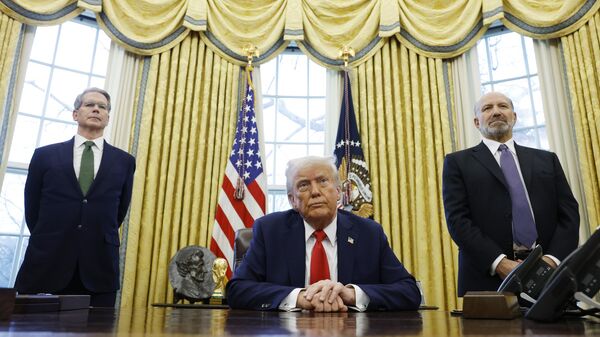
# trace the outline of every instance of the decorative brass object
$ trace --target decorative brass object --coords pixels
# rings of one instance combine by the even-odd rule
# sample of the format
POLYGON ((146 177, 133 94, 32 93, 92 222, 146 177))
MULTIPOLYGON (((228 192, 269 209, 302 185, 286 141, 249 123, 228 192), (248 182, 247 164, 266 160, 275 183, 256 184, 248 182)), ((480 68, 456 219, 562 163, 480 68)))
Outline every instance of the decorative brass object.
POLYGON ((349 58, 355 56, 355 52, 353 48, 349 46, 346 45, 341 48, 340 49, 339 54, 339 58, 341 58, 344 62, 344 68, 348 69, 349 58))
POLYGON ((251 72, 253 68, 252 64, 253 60, 254 57, 258 58, 260 55, 258 48, 254 45, 250 43, 248 43, 243 47, 243 51, 247 58, 248 63, 247 65, 247 69, 248 67, 251 72))

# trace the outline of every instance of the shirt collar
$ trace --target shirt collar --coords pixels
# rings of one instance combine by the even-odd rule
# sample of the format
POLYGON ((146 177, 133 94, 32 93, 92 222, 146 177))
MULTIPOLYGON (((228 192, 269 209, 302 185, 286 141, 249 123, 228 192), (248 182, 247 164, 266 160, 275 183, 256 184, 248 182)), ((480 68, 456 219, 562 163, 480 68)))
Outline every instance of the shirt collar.
MULTIPOLYGON (((491 139, 483 138, 483 142, 488 148, 492 154, 493 155, 495 155, 498 150, 499 146, 504 144, 491 139)), ((510 138, 509 140, 504 143, 513 154, 516 154, 514 138, 510 138)))
MULTIPOLYGON (((337 230, 337 212, 336 215, 330 224, 326 226, 323 230, 326 234, 328 238, 332 245, 336 242, 337 238, 336 234, 337 230)), ((305 243, 310 238, 315 230, 313 227, 304 220, 303 219, 305 231, 305 243)))
MULTIPOLYGON (((74 147, 77 148, 83 145, 84 141, 85 142, 89 140, 78 134, 75 135, 74 147)), ((92 140, 98 149, 102 151, 103 150, 104 140, 103 136, 100 137, 92 140)))

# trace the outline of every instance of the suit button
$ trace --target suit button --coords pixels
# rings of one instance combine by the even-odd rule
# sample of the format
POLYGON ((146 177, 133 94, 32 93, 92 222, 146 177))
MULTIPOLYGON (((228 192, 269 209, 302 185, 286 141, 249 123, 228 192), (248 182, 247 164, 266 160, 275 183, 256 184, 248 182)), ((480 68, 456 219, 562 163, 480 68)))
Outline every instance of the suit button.
POLYGON ((88 200, 87 199, 83 199, 82 203, 83 202, 85 204, 89 203, 88 202, 88 200))
POLYGON ((82 228, 82 225, 78 225, 77 228, 82 228))

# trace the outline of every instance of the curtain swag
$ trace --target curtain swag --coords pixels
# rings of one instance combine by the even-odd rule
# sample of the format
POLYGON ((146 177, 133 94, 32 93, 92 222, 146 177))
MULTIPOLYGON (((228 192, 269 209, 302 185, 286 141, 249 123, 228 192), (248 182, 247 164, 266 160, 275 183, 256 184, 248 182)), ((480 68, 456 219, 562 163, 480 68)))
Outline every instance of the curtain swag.
POLYGON ((351 67, 361 64, 383 46, 386 39, 395 37, 408 48, 423 56, 443 58, 456 57, 472 47, 493 21, 499 20, 510 29, 531 37, 542 39, 561 37, 576 30, 588 21, 600 6, 600 0, 558 0, 541 2, 537 0, 462 0, 448 1, 402 0, 348 0, 344 1, 312 0, 0 0, 0 10, 11 18, 30 25, 49 25, 64 22, 86 10, 95 13, 100 26, 115 41, 131 52, 143 55, 154 55, 170 49, 181 42, 191 30, 201 32, 201 38, 213 51, 228 61, 241 65, 246 63, 245 47, 251 44, 258 48, 260 56, 253 61, 258 64, 269 60, 293 41, 315 61, 329 68, 337 68, 343 65, 339 52, 342 47, 351 47, 356 53, 349 59, 351 67))

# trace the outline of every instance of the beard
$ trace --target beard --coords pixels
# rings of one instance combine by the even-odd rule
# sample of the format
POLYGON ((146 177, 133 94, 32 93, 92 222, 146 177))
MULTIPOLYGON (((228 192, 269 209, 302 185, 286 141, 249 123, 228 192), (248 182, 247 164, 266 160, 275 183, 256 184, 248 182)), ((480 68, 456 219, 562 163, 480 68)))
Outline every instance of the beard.
POLYGON ((499 139, 507 135, 512 129, 512 125, 506 121, 498 120, 492 122, 485 126, 480 127, 480 131, 483 136, 487 138, 495 139, 499 139))

